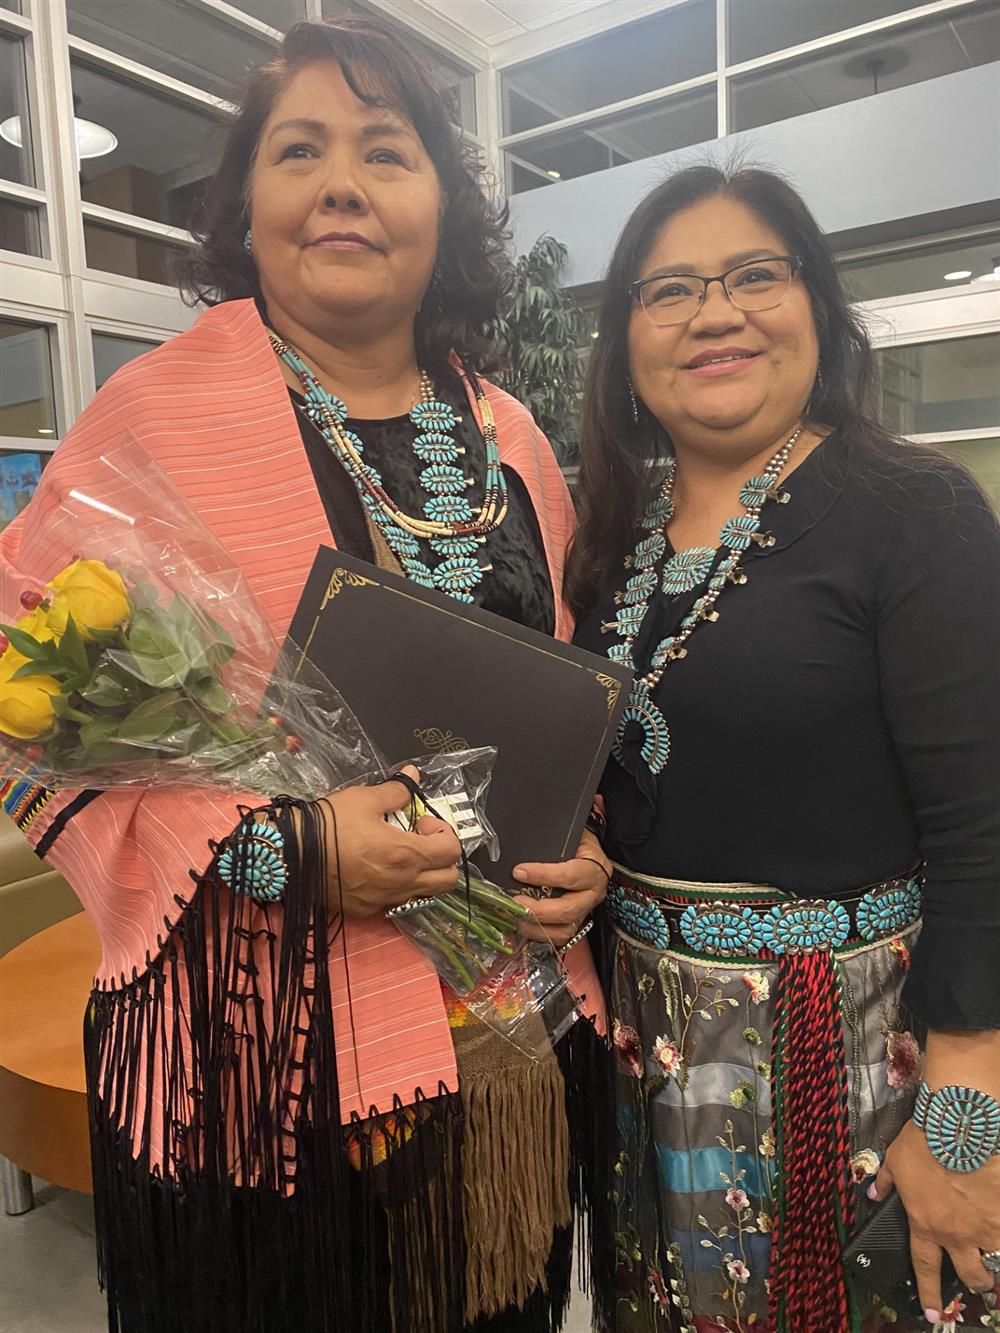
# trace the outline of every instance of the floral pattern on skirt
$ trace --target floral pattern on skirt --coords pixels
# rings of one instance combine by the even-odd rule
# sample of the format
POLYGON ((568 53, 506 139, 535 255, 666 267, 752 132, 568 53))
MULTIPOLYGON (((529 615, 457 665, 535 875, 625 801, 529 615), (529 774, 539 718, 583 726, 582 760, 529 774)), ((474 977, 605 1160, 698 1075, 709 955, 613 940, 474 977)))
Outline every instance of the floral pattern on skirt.
MULTIPOLYGON (((616 1065, 619 1146, 613 1195, 618 1283, 616 1333, 779 1333, 769 1321, 767 1288, 777 1162, 771 1100, 772 1019, 777 960, 736 961, 650 947, 616 931, 610 932, 612 1028, 616 1065)), ((912 926, 895 939, 838 949, 836 959, 848 1079, 851 1153, 843 1165, 860 1187, 877 1170, 886 1149, 911 1115, 920 1064, 919 1048, 901 1010, 899 996, 917 926, 912 926)), ((857 1315, 865 1330, 909 1327, 909 1321, 875 1302, 857 1315)), ((850 1333, 846 1330, 815 1328, 814 1333, 850 1333)))

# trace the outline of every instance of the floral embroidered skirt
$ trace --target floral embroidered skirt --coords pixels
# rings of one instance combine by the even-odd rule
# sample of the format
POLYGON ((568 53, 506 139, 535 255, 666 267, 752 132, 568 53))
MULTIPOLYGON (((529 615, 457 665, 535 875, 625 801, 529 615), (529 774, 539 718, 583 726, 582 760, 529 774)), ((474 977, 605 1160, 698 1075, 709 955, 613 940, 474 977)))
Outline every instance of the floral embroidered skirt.
POLYGON ((614 1333, 717 1333, 849 1333, 853 1330, 908 1327, 907 1318, 847 1289, 839 1254, 858 1223, 859 1183, 876 1171, 887 1147, 910 1116, 919 1073, 919 1048, 900 1009, 899 995, 919 923, 919 884, 906 878, 861 891, 847 904, 792 901, 776 890, 747 885, 697 885, 645 878, 619 870, 609 896, 608 960, 616 1066, 618 1146, 613 1199, 618 1291, 614 1333))

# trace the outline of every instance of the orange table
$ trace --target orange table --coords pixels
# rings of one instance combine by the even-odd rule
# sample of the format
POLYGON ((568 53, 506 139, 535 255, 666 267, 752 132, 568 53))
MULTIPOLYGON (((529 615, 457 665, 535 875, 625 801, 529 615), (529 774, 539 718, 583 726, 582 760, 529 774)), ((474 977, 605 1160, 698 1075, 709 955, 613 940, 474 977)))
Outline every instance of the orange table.
POLYGON ((0 1154, 22 1169, 60 1186, 90 1193, 91 1177, 83 1047, 83 1025, 87 1002, 101 954, 96 934, 86 914, 76 914, 31 937, 0 959, 0 1154))

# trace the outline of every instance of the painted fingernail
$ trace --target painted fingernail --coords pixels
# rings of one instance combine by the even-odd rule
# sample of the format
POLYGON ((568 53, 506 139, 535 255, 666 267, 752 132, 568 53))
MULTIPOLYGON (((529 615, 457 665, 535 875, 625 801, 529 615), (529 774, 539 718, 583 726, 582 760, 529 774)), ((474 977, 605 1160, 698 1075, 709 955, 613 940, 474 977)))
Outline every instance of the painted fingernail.
POLYGON ((515 868, 513 872, 513 877, 522 882, 528 880, 527 872, 519 868, 515 868))
POLYGON ((932 1324, 935 1324, 941 1321, 941 1312, 929 1308, 922 1311, 927 1321, 932 1324))
POLYGON ((879 1196, 878 1197, 877 1184, 873 1181, 868 1187, 866 1192, 867 1196, 870 1200, 877 1201, 879 1196))

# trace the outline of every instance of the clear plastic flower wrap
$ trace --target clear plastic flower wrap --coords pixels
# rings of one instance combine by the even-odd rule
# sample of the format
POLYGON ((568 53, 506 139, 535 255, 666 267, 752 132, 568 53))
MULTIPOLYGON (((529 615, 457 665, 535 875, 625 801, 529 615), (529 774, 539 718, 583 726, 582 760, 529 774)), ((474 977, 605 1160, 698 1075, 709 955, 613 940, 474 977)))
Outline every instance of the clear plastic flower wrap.
POLYGON ((420 792, 412 792, 410 805, 393 817, 400 826, 411 830, 425 813, 449 821, 463 846, 463 874, 455 893, 432 898, 420 898, 387 912, 399 930, 429 957, 440 977, 461 1000, 462 1005, 527 1053, 539 1058, 552 1042, 558 1041, 579 1017, 576 1002, 558 958, 550 944, 524 939, 519 927, 532 913, 511 894, 488 880, 471 859, 480 849, 496 860, 499 839, 486 818, 485 802, 495 750, 481 749, 413 760, 421 773, 420 792))
POLYGON ((197 784, 268 795, 282 793, 313 800, 350 780, 381 771, 381 761, 354 714, 319 672, 285 659, 238 567, 164 473, 138 445, 119 448, 93 461, 80 483, 43 487, 33 531, 39 535, 22 543, 17 561, 4 567, 4 608, 17 606, 23 614, 2 629, 0 664, 0 736, 5 771, 51 787, 105 788, 197 784))
MULTIPOLYGON (((337 689, 291 645, 281 649, 234 559, 141 446, 132 442, 88 462, 85 476, 41 487, 17 554, 0 569, 0 604, 9 622, 0 626, 0 758, 3 774, 53 788, 213 786, 241 793, 315 800, 352 784, 385 781, 388 766, 337 689)), ((516 932, 526 910, 470 868, 469 887, 435 901, 433 908, 394 918, 396 926, 429 957, 445 981, 478 1016, 533 1055, 567 1029, 576 1009, 552 947, 527 944, 516 932)), ((467 857, 482 846, 495 857, 497 839, 484 814, 493 750, 416 759, 428 804, 455 825, 467 857)))

